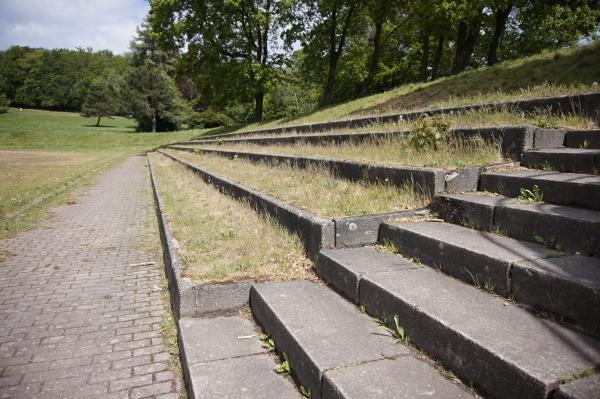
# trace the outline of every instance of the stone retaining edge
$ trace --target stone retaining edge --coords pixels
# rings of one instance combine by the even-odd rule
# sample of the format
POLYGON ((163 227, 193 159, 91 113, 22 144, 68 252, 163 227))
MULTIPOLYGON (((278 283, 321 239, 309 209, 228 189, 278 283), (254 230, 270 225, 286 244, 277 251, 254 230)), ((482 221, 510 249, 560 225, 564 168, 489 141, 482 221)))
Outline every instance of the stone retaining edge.
POLYGON ((250 206, 257 211, 266 213, 272 217, 288 230, 298 234, 302 241, 309 258, 314 260, 321 248, 335 248, 335 226, 333 221, 321 218, 284 203, 267 195, 226 179, 216 174, 210 173, 175 156, 161 151, 157 151, 165 156, 185 166, 195 173, 207 183, 213 186, 221 192, 238 200, 247 200, 250 206))
POLYGON ((195 312, 195 296, 193 292, 193 283, 189 280, 184 280, 181 276, 182 267, 179 255, 174 240, 172 230, 167 220, 165 206, 161 195, 159 186, 149 157, 147 157, 153 191, 161 241, 163 248, 163 259, 165 264, 171 297, 172 307, 175 314, 178 319, 182 317, 193 316, 195 312))
MULTIPOLYGON (((300 168, 306 168, 310 166, 319 166, 324 167, 339 177, 354 181, 385 182, 397 186, 401 186, 412 181, 424 195, 432 197, 435 193, 444 192, 446 188, 445 173, 443 169, 431 168, 407 167, 368 163, 362 163, 357 161, 310 157, 289 156, 272 154, 263 154, 247 152, 205 149, 197 149, 186 147, 169 146, 169 149, 181 151, 210 153, 231 158, 240 157, 253 161, 274 162, 290 165, 300 168)), ((476 180, 470 183, 474 190, 477 185, 476 180)), ((453 172, 458 175, 463 175, 459 172, 453 172)))

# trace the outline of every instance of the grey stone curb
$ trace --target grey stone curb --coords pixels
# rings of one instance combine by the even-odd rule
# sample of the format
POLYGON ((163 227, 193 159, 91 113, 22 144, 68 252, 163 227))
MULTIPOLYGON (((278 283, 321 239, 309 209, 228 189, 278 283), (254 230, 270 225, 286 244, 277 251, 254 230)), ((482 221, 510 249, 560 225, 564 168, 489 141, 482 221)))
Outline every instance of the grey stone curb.
POLYGON ((316 272, 340 293, 358 305, 363 305, 368 314, 391 321, 393 315, 398 315, 406 333, 416 345, 465 380, 473 382, 486 396, 500 398, 529 397, 548 398, 561 381, 562 376, 597 365, 600 348, 596 339, 540 319, 526 311, 433 270, 424 268, 396 255, 380 253, 368 248, 322 250, 316 272))
MULTIPOLYGON (((231 158, 238 157, 253 161, 274 162, 285 164, 300 168, 306 168, 310 166, 318 166, 326 168, 339 177, 354 181, 384 182, 398 186, 413 182, 422 193, 427 196, 432 196, 436 193, 442 192, 446 189, 445 170, 434 168, 404 167, 365 163, 355 161, 323 158, 287 156, 282 155, 220 150, 198 149, 174 146, 168 148, 180 151, 210 153, 231 158)), ((473 180, 471 174, 458 171, 454 179, 456 184, 462 188, 466 185, 476 189, 477 179, 473 180), (467 182, 462 181, 461 178, 465 178, 467 182)), ((462 189, 459 191, 468 191, 462 189)))
POLYGON ((195 314, 195 296, 193 292, 193 283, 189 279, 184 280, 181 276, 182 268, 180 259, 174 242, 171 228, 167 221, 164 204, 150 159, 148 157, 148 163, 154 196, 156 203, 156 209, 159 225, 160 236, 163 247, 163 256, 168 278, 173 310, 178 319, 182 317, 190 316, 195 314))
POLYGON ((425 209, 416 209, 397 212, 369 215, 362 216, 337 218, 333 220, 335 224, 336 242, 336 248, 355 247, 374 244, 378 242, 380 228, 381 224, 388 220, 396 218, 415 217, 417 212, 421 212, 425 209))
MULTIPOLYGON (((503 155, 514 160, 520 160, 522 152, 529 149, 536 149, 557 148, 563 146, 567 131, 559 129, 543 129, 530 125, 501 126, 466 128, 454 128, 450 130, 450 135, 468 138, 482 137, 485 141, 501 141, 501 147, 503 155)), ((408 130, 384 132, 314 134, 287 136, 245 138, 229 139, 200 139, 176 143, 186 145, 249 143, 259 145, 277 145, 302 143, 322 145, 324 144, 361 143, 371 140, 401 136, 407 134, 408 130)))
POLYGON ((148 162, 156 205, 161 240, 163 247, 163 254, 171 296, 173 310, 177 318, 198 316, 204 314, 223 311, 236 308, 247 304, 252 281, 246 281, 224 284, 204 284, 194 285, 190 279, 180 276, 183 270, 176 243, 167 216, 159 185, 154 173, 150 158, 148 162))
POLYGON ((462 114, 468 112, 486 110, 494 111, 506 109, 531 114, 541 110, 560 115, 584 115, 600 122, 600 93, 583 94, 549 97, 526 100, 510 101, 462 106, 384 115, 378 115, 360 118, 319 123, 275 128, 215 135, 209 137, 234 137, 249 134, 274 134, 294 131, 299 133, 308 132, 321 132, 336 129, 349 129, 360 128, 378 123, 396 123, 402 120, 414 120, 423 115, 433 116, 437 115, 462 114))
POLYGON ((321 218, 284 203, 264 194, 246 187, 204 170, 170 154, 158 150, 158 152, 185 166, 202 178, 206 183, 210 184, 222 192, 238 200, 247 200, 252 208, 259 212, 263 212, 271 216, 287 229, 298 234, 303 242, 307 255, 314 260, 321 248, 331 248, 335 246, 335 226, 333 221, 321 218))

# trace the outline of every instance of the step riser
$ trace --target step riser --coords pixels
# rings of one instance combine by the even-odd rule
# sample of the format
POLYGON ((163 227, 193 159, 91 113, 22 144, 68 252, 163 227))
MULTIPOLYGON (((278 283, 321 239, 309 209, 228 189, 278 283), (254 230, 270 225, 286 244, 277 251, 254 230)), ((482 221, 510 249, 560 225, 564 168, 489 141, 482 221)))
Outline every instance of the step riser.
POLYGON ((550 168, 561 172, 572 173, 586 173, 593 174, 600 173, 600 156, 592 153, 565 154, 549 153, 525 152, 523 158, 522 165, 529 168, 536 169, 545 169, 550 168))
POLYGON ((500 231, 510 237, 520 240, 539 243, 535 236, 543 238, 547 243, 554 242, 555 247, 572 253, 579 252, 584 255, 593 256, 600 254, 600 223, 569 218, 547 213, 529 212, 525 210, 463 201, 459 199, 441 196, 435 196, 430 208, 447 222, 487 231, 500 231))
POLYGON ((570 148, 581 148, 596 149, 600 149, 600 130, 593 130, 591 131, 570 131, 566 133, 564 146, 570 148))
POLYGON ((371 281, 366 277, 360 281, 360 296, 359 301, 366 309, 368 313, 381 319, 391 320, 394 315, 398 315, 406 332, 413 342, 432 357, 441 361, 444 365, 466 381, 473 381, 478 388, 489 398, 546 398, 551 388, 541 382, 531 378, 497 356, 483 349, 465 337, 446 327, 444 323, 420 311, 409 303, 391 294, 371 281))
POLYGON ((279 319, 273 310, 257 291, 253 288, 250 292, 250 305, 254 318, 263 329, 268 332, 276 343, 278 352, 287 354, 293 367, 293 371, 300 384, 311 391, 315 399, 320 398, 321 384, 321 373, 318 367, 304 350, 301 344, 296 341, 291 334, 287 334, 286 326, 279 319))
POLYGON ((404 257, 412 258, 432 268, 440 268, 443 273, 450 275, 469 284, 476 284, 475 279, 482 286, 487 282, 493 285, 495 293, 504 296, 509 296, 508 281, 512 263, 480 254, 471 252, 464 248, 452 245, 423 236, 414 232, 404 230, 390 224, 382 224, 380 231, 380 242, 385 243, 392 243, 404 257))
MULTIPOLYGON (((328 275, 320 275, 328 284, 366 309, 368 314, 388 321, 391 329, 394 315, 398 315, 403 329, 414 344, 466 381, 470 381, 486 398, 546 398, 560 383, 562 377, 600 363, 600 348, 590 349, 598 345, 594 341, 555 325, 540 320, 521 309, 446 277, 427 268, 398 267, 395 271, 390 271, 380 265, 382 254, 377 254, 375 249, 365 249, 362 255, 339 250, 321 251, 316 271, 328 270, 328 275), (536 360, 542 347, 546 348, 548 358, 543 366, 536 360), (336 276, 354 275, 354 287, 336 276), (361 261, 368 256, 374 256, 372 263, 361 261), (515 330, 507 327, 511 321, 516 322, 515 330), (452 316, 454 305, 460 316, 452 316), (352 259, 356 256, 362 259, 357 262, 352 259), (438 300, 436 293, 446 299, 438 300), (536 339, 524 334, 535 334, 536 339), (498 328, 488 323, 499 324, 498 328), (530 360, 529 350, 534 358, 530 360)), ((398 257, 387 253, 388 258, 398 257)), ((388 266, 395 261, 388 259, 388 266)))
MULTIPOLYGON (((383 224, 380 231, 382 242, 393 243, 403 256, 417 258, 430 267, 439 268, 442 272, 465 282, 507 297, 511 294, 517 302, 562 316, 566 316, 569 323, 573 323, 595 335, 600 333, 600 289, 588 281, 598 281, 600 266, 594 258, 576 256, 542 259, 549 254, 553 255, 551 250, 540 250, 536 258, 531 254, 524 258, 520 250, 515 250, 522 258, 515 257, 511 260, 493 257, 491 254, 472 252, 468 249, 447 243, 392 224, 383 224), (557 262, 561 263, 560 267, 553 265, 557 262), (465 270, 466 264, 470 274, 465 270), (525 259, 537 259, 531 261, 525 259)), ((505 247, 511 243, 503 243, 505 247)), ((317 272, 321 268, 317 264, 317 272)), ((327 271, 330 276, 333 271, 327 271)))
POLYGON ((594 184, 578 184, 562 181, 551 181, 536 179, 518 175, 510 176, 483 173, 480 177, 480 190, 498 193, 506 196, 515 198, 519 196, 521 188, 533 189, 533 185, 538 185, 543 194, 544 201, 550 203, 565 205, 579 206, 591 209, 600 210, 600 185, 594 184))

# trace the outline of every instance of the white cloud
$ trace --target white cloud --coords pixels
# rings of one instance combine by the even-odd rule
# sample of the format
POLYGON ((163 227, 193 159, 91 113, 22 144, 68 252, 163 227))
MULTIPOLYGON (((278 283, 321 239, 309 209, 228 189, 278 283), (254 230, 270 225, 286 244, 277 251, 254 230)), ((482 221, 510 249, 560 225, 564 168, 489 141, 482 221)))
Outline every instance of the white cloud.
POLYGON ((95 50, 109 49, 118 54, 128 51, 129 44, 135 33, 136 26, 140 25, 149 8, 147 0, 0 0, 0 49, 5 49, 13 45, 36 47, 74 49, 78 47, 85 48, 91 47, 95 50))

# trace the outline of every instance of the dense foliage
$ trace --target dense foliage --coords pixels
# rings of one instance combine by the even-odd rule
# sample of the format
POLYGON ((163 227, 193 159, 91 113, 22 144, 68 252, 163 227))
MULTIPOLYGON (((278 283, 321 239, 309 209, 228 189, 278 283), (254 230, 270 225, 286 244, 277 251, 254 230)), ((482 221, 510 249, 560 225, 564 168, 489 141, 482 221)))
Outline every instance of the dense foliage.
POLYGON ((270 118, 292 115, 310 110, 318 104, 325 105, 388 89, 403 83, 431 80, 501 61, 523 57, 547 48, 553 49, 593 38, 600 28, 600 1, 552 0, 542 2, 530 0, 289 0, 282 1, 262 0, 151 0, 150 23, 162 47, 181 52, 180 66, 196 84, 198 97, 205 103, 224 110, 236 118, 261 119, 266 102, 266 116, 270 118), (254 112, 248 111, 252 100, 254 112))
POLYGON ((14 46, 0 53, 0 92, 10 99, 13 106, 27 108, 40 108, 64 111, 80 111, 84 101, 89 91, 93 81, 99 77, 106 77, 111 71, 124 72, 128 66, 128 58, 123 56, 116 56, 108 51, 93 52, 92 50, 69 50, 63 49, 51 50, 14 46))
POLYGON ((0 94, 17 107, 75 111, 98 118, 114 114, 133 115, 142 131, 173 130, 183 127, 207 127, 291 116, 310 112, 316 108, 387 90, 402 84, 427 81, 500 62, 524 57, 542 51, 594 40, 600 32, 600 0, 297 0, 150 0, 151 8, 147 21, 138 30, 129 54, 117 57, 108 51, 76 50, 47 50, 15 46, 0 52, 0 94))

